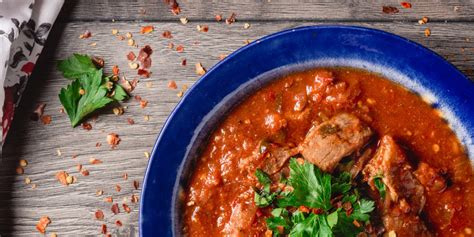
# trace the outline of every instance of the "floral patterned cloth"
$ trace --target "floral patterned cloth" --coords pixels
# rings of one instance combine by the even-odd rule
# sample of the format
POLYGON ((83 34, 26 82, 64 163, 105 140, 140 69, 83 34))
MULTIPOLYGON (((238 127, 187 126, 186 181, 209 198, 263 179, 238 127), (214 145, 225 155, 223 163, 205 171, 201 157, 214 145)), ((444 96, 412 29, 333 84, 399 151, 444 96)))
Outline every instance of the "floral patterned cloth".
POLYGON ((0 112, 1 123, 2 127, 0 141, 3 144, 12 121, 15 109, 19 102, 23 91, 36 63, 37 59, 41 52, 53 24, 65 0, 0 0, 0 89, 0 104, 3 108, 0 112))

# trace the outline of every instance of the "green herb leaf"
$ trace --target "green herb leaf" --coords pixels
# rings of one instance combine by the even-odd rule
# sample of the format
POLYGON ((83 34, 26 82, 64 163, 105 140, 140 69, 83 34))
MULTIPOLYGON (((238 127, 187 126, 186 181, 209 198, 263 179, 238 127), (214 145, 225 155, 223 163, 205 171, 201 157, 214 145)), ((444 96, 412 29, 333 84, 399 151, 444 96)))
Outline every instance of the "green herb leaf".
POLYGON ((260 169, 257 169, 255 173, 255 175, 257 178, 260 184, 261 183, 263 185, 267 185, 272 183, 271 179, 270 179, 269 175, 260 169))
POLYGON ((301 165, 294 159, 290 159, 290 176, 288 180, 289 185, 293 187, 294 190, 284 197, 278 200, 278 206, 285 207, 293 206, 295 207, 304 206, 312 208, 319 208, 327 211, 331 206, 330 202, 331 196, 331 176, 322 172, 316 167, 314 165, 307 162, 301 165))
POLYGON ((77 79, 86 74, 95 72, 97 69, 89 56, 85 55, 76 54, 72 54, 74 55, 64 60, 59 61, 57 65, 58 69, 59 70, 63 73, 64 77, 68 78, 69 79, 77 79))
POLYGON ((354 205, 352 214, 349 216, 354 220, 356 220, 364 222, 368 221, 370 217, 371 216, 367 214, 373 211, 375 207, 374 206, 375 203, 373 201, 365 200, 367 199, 362 199, 354 205))
POLYGON ((344 194, 351 190, 352 185, 351 182, 351 176, 349 172, 343 172, 339 174, 339 175, 332 178, 332 192, 336 194, 344 194))
POLYGON ((385 197, 386 191, 386 187, 382 180, 382 176, 378 176, 374 178, 374 182, 375 186, 377 189, 382 199, 386 198, 385 197))
POLYGON ((311 213, 305 220, 299 223, 295 224, 291 231, 289 235, 291 237, 308 237, 312 236, 319 237, 330 237, 334 236, 332 232, 331 228, 328 223, 326 215, 318 215, 311 213))

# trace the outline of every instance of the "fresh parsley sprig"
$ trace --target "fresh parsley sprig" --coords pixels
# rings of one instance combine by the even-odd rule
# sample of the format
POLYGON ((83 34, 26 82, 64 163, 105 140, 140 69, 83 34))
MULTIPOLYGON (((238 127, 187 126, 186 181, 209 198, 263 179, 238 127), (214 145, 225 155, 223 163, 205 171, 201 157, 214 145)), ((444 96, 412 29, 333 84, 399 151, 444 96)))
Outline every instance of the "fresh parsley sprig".
POLYGON ((58 62, 58 70, 61 71, 64 77, 73 81, 67 87, 60 90, 59 97, 60 101, 67 113, 73 127, 77 126, 83 119, 95 111, 115 101, 122 101, 129 96, 125 90, 118 84, 109 79, 111 78, 103 75, 103 70, 96 67, 91 58, 87 55, 73 54, 72 56, 64 60, 58 62))

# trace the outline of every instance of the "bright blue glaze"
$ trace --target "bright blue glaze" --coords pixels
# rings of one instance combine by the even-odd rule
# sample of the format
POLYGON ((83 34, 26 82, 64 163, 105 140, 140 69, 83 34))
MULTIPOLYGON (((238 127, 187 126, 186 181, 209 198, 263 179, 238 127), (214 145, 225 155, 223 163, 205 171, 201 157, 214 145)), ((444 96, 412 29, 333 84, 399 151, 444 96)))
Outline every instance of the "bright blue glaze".
POLYGON ((194 155, 196 147, 191 144, 194 133, 208 134, 219 118, 249 90, 242 87, 259 87, 266 79, 254 79, 271 70, 273 74, 295 68, 294 64, 314 65, 340 65, 362 67, 384 74, 388 78, 398 82, 419 93, 434 98, 435 105, 441 109, 469 152, 472 160, 474 132, 474 83, 470 81, 452 65, 433 52, 416 43, 392 34, 372 29, 348 26, 311 26, 288 30, 270 35, 254 42, 238 50, 216 65, 189 90, 167 120, 156 142, 145 177, 141 198, 140 213, 140 236, 172 236, 178 228, 173 227, 180 218, 176 218, 175 196, 178 192, 181 176, 180 170, 192 170, 193 164, 188 160, 194 155), (206 115, 210 119, 203 127, 199 126, 206 115), (223 103, 223 98, 231 94, 235 94, 227 102, 223 103))

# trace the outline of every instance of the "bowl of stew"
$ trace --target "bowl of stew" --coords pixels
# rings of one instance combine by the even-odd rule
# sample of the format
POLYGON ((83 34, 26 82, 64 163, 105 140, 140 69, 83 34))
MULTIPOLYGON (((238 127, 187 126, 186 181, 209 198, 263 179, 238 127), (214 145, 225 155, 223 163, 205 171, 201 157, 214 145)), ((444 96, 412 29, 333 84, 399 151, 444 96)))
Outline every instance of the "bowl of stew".
POLYGON ((412 41, 380 30, 349 26, 310 26, 283 31, 264 37, 238 50, 216 65, 189 90, 167 120, 156 142, 145 177, 140 210, 140 236, 428 236, 471 236, 474 232, 474 186, 472 161, 474 149, 474 83, 437 54, 412 41))

